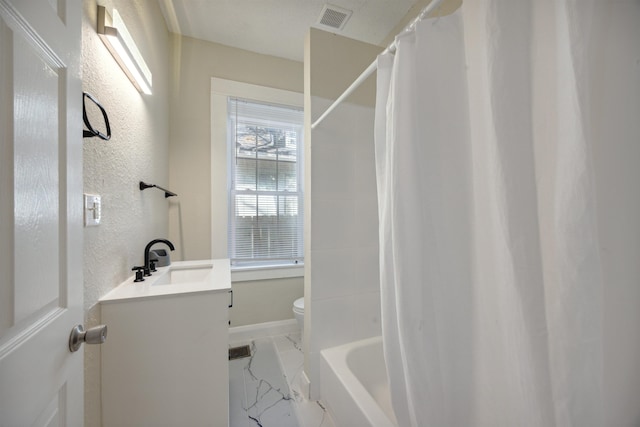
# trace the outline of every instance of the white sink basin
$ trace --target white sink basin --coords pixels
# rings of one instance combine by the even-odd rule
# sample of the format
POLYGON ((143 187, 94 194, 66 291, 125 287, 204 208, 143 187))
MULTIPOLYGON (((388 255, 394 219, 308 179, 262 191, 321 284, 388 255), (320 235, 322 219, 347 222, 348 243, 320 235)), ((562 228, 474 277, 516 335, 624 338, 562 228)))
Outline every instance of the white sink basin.
MULTIPOLYGON (((203 266, 197 266, 187 267, 189 266, 176 267, 170 266, 168 270, 166 271, 154 281, 149 283, 153 286, 162 285, 172 285, 205 281, 209 279, 212 273, 212 265, 205 265, 203 266)), ((153 280, 153 275, 151 278, 147 278, 147 280, 153 280)))

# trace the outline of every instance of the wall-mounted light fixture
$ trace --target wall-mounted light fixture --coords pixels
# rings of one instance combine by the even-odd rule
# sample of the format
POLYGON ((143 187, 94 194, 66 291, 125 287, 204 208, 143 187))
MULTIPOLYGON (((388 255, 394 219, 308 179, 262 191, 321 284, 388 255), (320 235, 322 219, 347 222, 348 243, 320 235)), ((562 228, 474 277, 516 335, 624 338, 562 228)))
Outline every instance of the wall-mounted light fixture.
POLYGON ((111 17, 103 6, 98 6, 97 32, 106 46, 130 80, 139 91, 146 94, 151 94, 152 80, 152 75, 137 47, 126 27, 117 10, 113 9, 113 17, 111 17))

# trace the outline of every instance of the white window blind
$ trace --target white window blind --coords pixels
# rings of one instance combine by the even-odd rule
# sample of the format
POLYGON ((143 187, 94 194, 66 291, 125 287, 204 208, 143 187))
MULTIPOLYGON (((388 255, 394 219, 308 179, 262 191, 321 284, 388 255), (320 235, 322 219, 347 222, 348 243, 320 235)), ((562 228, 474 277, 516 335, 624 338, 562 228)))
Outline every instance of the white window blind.
POLYGON ((266 104, 235 98, 228 98, 228 123, 230 187, 229 194, 229 256, 234 264, 249 263, 265 263, 298 262, 303 259, 303 184, 302 179, 303 111, 297 108, 266 104))

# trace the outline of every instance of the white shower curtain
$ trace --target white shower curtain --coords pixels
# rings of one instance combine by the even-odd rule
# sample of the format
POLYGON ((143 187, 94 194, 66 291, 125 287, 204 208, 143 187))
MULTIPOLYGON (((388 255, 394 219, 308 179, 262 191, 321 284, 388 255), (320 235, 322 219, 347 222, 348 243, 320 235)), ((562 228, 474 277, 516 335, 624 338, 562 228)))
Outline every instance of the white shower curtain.
POLYGON ((505 0, 466 0, 460 10, 449 16, 421 21, 415 31, 398 37, 396 55, 384 54, 378 58, 375 144, 379 210, 383 340, 394 408, 399 426, 537 426, 602 426, 602 277, 599 258, 590 146, 593 130, 589 105, 596 76, 590 72, 598 62, 601 16, 598 2, 587 0, 541 0, 537 2, 505 0))

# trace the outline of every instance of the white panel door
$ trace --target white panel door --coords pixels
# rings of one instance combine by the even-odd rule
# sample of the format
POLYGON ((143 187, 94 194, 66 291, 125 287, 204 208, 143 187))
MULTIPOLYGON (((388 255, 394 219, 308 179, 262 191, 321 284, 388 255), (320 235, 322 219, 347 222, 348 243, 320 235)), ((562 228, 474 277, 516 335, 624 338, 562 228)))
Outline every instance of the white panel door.
POLYGON ((81 50, 81 4, 79 0, 0 0, 0 426, 81 426, 83 422, 83 350, 71 354, 67 346, 71 328, 83 321, 82 232, 82 118, 80 70, 81 50))

